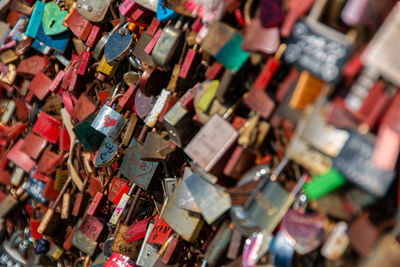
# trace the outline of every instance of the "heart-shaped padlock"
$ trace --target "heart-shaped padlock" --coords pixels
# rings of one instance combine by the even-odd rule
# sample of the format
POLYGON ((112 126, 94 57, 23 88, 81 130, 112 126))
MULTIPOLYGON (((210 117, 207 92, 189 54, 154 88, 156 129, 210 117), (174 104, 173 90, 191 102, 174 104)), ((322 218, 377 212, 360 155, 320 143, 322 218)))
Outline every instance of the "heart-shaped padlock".
POLYGON ((117 32, 112 34, 109 38, 105 46, 104 51, 105 59, 108 65, 115 65, 122 60, 123 56, 124 57, 131 46, 132 42, 133 39, 131 34, 127 34, 123 35, 123 34, 126 30, 129 23, 127 23, 117 32))
POLYGON ((102 22, 108 10, 111 0, 77 0, 76 8, 80 15, 90 21, 95 22, 102 22))
POLYGON ((56 35, 65 32, 68 28, 62 25, 62 24, 66 15, 67 15, 67 11, 66 10, 62 11, 61 10, 59 6, 54 2, 48 2, 45 6, 44 8, 42 20, 42 26, 45 34, 48 35, 56 35))

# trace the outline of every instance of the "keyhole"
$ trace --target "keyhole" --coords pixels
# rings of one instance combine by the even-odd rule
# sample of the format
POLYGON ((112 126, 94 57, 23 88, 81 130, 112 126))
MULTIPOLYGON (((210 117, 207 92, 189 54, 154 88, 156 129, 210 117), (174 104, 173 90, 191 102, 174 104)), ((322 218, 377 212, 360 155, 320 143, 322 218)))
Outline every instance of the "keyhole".
POLYGON ((55 22, 55 20, 51 20, 49 27, 52 28, 55 22))

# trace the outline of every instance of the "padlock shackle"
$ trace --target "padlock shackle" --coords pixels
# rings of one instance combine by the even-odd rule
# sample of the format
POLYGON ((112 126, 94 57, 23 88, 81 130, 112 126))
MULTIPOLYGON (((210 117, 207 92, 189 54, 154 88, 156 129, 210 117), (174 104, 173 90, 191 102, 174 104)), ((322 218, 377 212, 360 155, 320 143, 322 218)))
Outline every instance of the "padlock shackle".
POLYGON ((55 201, 51 207, 49 209, 55 210, 57 206, 60 202, 63 196, 72 180, 72 178, 73 177, 69 176, 63 187, 57 197, 55 201))
POLYGON ((142 192, 142 189, 139 187, 137 191, 130 207, 128 211, 128 213, 125 219, 123 224, 126 225, 129 223, 130 218, 131 218, 134 211, 138 202, 140 196, 142 192))
POLYGON ((124 96, 124 94, 118 94, 114 96, 111 100, 109 104, 109 105, 111 108, 113 104, 120 98, 124 96))

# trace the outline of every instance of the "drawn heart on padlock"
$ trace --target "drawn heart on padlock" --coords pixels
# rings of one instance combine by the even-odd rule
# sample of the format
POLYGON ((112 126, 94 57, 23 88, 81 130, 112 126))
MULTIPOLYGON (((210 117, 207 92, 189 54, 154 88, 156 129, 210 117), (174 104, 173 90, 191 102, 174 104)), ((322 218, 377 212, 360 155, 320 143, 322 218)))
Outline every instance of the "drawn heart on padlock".
POLYGON ((119 33, 115 33, 110 36, 110 37, 105 46, 104 51, 105 59, 108 64, 113 65, 114 65, 119 62, 119 61, 131 45, 132 43, 132 36, 130 35, 122 35, 119 33))
POLYGON ((67 15, 67 11, 66 10, 62 11, 61 10, 59 6, 54 2, 48 2, 45 6, 44 8, 42 20, 42 26, 44 31, 46 35, 56 35, 62 33, 67 30, 67 27, 63 26, 62 24, 66 15, 67 15))
POLYGON ((104 120, 104 126, 107 127, 113 126, 116 125, 117 121, 115 119, 111 119, 109 115, 105 115, 104 120))

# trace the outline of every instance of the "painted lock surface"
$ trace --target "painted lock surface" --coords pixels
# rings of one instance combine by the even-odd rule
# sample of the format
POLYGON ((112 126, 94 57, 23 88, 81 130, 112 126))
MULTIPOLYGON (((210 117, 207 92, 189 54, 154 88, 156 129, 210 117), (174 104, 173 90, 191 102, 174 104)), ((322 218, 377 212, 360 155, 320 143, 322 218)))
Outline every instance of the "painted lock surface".
POLYGON ((95 118, 91 125, 93 128, 107 136, 113 139, 116 139, 120 134, 127 121, 127 119, 117 112, 110 107, 106 106, 103 106, 95 118))

